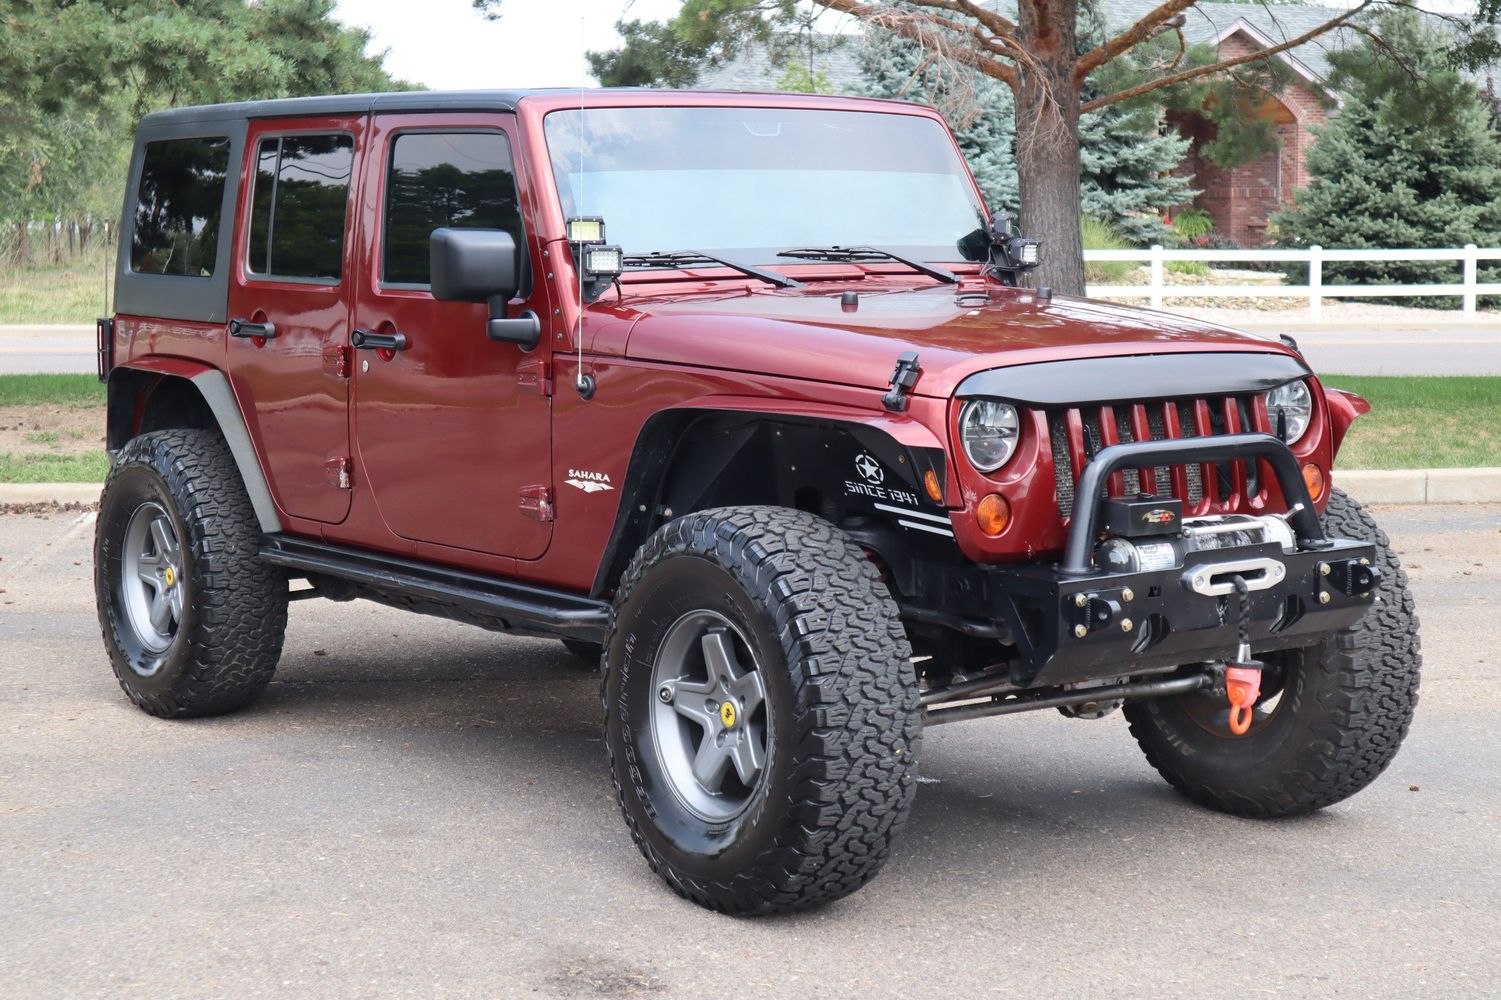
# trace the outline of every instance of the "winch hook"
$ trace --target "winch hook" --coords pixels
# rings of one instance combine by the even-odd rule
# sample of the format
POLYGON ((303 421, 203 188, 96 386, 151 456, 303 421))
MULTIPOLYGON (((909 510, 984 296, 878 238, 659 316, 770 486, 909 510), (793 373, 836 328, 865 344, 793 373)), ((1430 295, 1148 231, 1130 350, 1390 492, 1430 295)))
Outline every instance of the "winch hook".
POLYGON ((1237 574, 1232 577, 1231 582, 1238 597, 1238 647, 1235 659, 1225 663, 1225 687, 1230 706, 1228 720, 1229 728, 1234 735, 1241 736, 1248 732, 1254 718, 1254 709, 1260 694, 1261 680, 1264 664, 1252 656, 1249 642, 1250 610, 1249 588, 1243 577, 1237 574))

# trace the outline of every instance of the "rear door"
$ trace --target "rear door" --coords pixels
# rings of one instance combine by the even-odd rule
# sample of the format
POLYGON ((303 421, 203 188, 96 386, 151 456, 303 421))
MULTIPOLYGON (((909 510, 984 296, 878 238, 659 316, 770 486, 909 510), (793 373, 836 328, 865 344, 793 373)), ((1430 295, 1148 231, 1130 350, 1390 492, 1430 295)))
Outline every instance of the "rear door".
POLYGON ((341 522, 350 510, 348 339, 355 256, 352 206, 365 122, 361 116, 317 119, 251 121, 245 147, 248 164, 234 240, 236 251, 229 292, 228 372, 278 505, 289 515, 329 523, 341 522))
POLYGON ((550 431, 551 403, 546 375, 551 337, 546 281, 540 279, 540 250, 522 225, 529 196, 515 156, 514 119, 507 115, 396 115, 372 118, 361 216, 376 227, 361 234, 367 255, 360 268, 354 327, 380 335, 401 334, 403 350, 356 350, 354 421, 360 466, 387 526, 408 539, 523 559, 541 557, 551 540, 550 431), (525 253, 529 285, 510 306, 512 313, 529 308, 545 319, 541 344, 532 352, 486 338, 487 305, 437 300, 430 293, 429 250, 431 231, 444 227, 506 229, 525 253))

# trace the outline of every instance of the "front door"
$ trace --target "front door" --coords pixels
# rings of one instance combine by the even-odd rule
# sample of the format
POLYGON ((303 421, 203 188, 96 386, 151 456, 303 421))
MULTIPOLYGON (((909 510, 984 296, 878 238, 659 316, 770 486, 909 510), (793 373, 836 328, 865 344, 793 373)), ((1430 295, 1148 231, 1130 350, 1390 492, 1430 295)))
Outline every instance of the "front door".
POLYGON ((331 523, 341 522, 350 510, 347 345, 355 255, 350 207, 365 123, 362 117, 251 122, 246 144, 248 183, 243 185, 234 245, 237 249, 229 294, 228 373, 277 502, 286 515, 331 523))
POLYGON ((547 335, 534 353, 486 338, 487 306, 435 300, 430 293, 429 246, 433 229, 455 227, 507 230, 528 256, 524 271, 531 276, 512 310, 529 308, 548 318, 547 283, 537 278, 538 248, 530 244, 522 222, 526 189, 513 154, 512 118, 493 115, 456 116, 388 115, 373 118, 365 177, 365 216, 379 227, 360 238, 367 255, 360 268, 354 327, 371 335, 369 348, 355 350, 355 431, 359 461, 384 522, 397 534, 408 539, 523 559, 541 557, 550 541, 550 399, 543 370, 549 346, 547 335))

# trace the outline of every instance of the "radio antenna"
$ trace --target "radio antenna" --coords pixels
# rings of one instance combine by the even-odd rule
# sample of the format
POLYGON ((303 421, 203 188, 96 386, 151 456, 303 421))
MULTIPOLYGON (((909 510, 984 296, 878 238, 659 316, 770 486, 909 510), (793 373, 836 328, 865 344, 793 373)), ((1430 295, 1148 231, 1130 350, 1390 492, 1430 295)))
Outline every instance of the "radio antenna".
MULTIPOLYGON (((591 398, 595 390, 594 378, 584 372, 582 344, 584 332, 584 277, 583 254, 576 258, 577 296, 578 316, 576 334, 576 389, 584 400, 591 398)), ((577 215, 585 212, 585 144, 587 140, 586 119, 586 88, 581 81, 579 111, 579 141, 578 200, 577 215)), ((586 18, 580 14, 580 31, 581 53, 586 51, 586 18)))

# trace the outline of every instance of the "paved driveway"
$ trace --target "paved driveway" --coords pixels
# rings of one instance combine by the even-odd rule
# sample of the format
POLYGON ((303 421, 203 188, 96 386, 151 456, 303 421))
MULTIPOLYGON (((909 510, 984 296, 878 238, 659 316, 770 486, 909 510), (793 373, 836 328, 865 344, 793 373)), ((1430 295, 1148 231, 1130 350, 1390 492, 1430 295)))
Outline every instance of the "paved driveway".
POLYGON ((1381 510, 1413 570, 1429 654, 1421 705, 1408 745, 1385 776, 1355 799, 1305 820, 1266 823, 1223 818, 1176 799, 1141 759, 1118 716, 1090 724, 1043 713, 943 727, 928 736, 914 818, 894 860, 871 886, 838 905, 789 919, 730 919, 703 912, 671 895, 645 867, 620 822, 603 770, 596 683, 553 643, 508 638, 360 604, 296 603, 282 670, 259 705, 232 718, 176 723, 153 720, 130 707, 107 672, 91 607, 88 516, 0 517, 0 997, 712 997, 1477 996, 1501 992, 1495 949, 1501 934, 1501 688, 1493 626, 1501 616, 1501 506, 1381 510))

